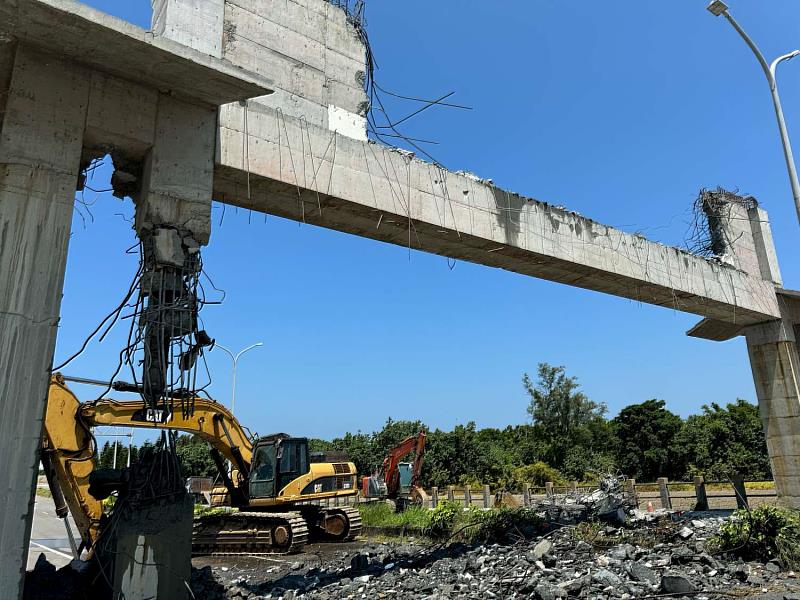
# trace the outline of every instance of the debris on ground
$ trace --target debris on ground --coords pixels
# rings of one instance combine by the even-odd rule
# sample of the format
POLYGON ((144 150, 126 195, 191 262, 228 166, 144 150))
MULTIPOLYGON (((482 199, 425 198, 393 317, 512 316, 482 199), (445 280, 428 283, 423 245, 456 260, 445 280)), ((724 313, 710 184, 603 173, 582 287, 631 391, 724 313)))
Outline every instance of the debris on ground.
POLYGON ((726 520, 719 517, 700 516, 675 522, 667 518, 652 524, 641 523, 633 527, 621 527, 595 522, 556 528, 546 535, 508 545, 478 545, 456 542, 426 546, 396 542, 367 544, 349 551, 336 551, 323 557, 311 555, 314 560, 277 560, 247 568, 204 567, 193 572, 192 587, 196 597, 212 600, 225 598, 255 600, 266 598, 331 600, 341 598, 530 598, 548 600, 571 597, 633 599, 663 597, 723 598, 731 596, 769 600, 800 600, 800 580, 776 561, 766 563, 710 553, 708 543, 726 520))
POLYGON ((576 489, 562 494, 552 494, 540 501, 531 504, 538 511, 549 521, 566 525, 573 524, 590 519, 597 519, 620 523, 625 523, 634 513, 637 509, 637 501, 626 492, 626 479, 622 477, 613 475, 607 475, 600 479, 597 489, 587 492, 576 489))

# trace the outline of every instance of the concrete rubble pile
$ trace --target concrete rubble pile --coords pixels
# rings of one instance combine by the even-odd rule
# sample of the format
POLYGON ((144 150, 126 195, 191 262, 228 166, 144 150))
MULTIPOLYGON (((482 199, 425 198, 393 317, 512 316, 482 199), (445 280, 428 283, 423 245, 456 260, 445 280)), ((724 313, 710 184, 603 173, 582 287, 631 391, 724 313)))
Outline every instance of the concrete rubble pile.
POLYGON ((337 551, 327 556, 308 555, 277 561, 266 568, 263 563, 247 568, 208 566, 194 571, 192 585, 196 598, 219 599, 301 598, 328 600, 343 598, 531 598, 542 600, 565 598, 618 598, 623 600, 654 597, 719 598, 730 595, 761 600, 800 600, 800 583, 793 572, 787 571, 778 562, 752 563, 710 553, 706 543, 724 521, 713 516, 680 522, 665 520, 632 528, 598 525, 588 533, 576 527, 561 527, 542 537, 510 546, 489 545, 475 546, 458 543, 430 547, 393 543, 372 544, 350 552, 337 551))
POLYGON ((625 479, 619 476, 609 475, 602 478, 599 482, 598 488, 588 492, 572 491, 562 494, 553 494, 532 505, 549 522, 565 524, 573 524, 591 518, 596 518, 613 522, 626 523, 636 510, 636 501, 626 492, 625 479))

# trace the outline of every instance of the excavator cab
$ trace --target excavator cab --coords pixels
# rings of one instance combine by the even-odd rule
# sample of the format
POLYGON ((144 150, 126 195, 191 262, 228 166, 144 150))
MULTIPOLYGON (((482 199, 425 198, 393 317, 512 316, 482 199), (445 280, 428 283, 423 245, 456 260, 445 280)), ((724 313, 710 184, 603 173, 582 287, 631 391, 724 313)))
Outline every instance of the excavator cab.
POLYGON ((255 443, 249 481, 249 495, 250 499, 273 498, 290 483, 309 472, 308 438, 291 438, 282 434, 260 439, 255 443))

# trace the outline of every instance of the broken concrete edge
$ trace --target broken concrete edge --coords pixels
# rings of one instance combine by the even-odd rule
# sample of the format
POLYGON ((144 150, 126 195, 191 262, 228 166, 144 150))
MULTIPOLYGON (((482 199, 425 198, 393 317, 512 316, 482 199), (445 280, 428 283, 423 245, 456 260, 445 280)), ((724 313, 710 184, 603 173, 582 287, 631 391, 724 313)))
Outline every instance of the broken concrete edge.
POLYGON ((150 32, 73 0, 0 0, 0 37, 11 37, 54 53, 62 58, 67 58, 85 66, 186 98, 214 106, 271 94, 275 90, 271 80, 236 66, 229 62, 198 51, 150 32))

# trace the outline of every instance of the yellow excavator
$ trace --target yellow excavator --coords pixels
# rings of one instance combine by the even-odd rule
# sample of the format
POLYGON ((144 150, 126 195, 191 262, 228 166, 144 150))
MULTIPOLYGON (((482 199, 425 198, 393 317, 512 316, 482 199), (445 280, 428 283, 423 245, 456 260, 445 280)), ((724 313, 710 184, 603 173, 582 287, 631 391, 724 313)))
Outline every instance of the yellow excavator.
POLYGON ((44 423, 42 462, 60 517, 65 517, 68 508, 80 533, 83 548, 91 549, 103 534, 104 514, 102 500, 110 494, 94 464, 95 444, 91 428, 98 426, 134 427, 161 430, 177 430, 195 435, 207 442, 232 506, 238 510, 200 518, 195 521, 192 547, 193 555, 289 553, 300 551, 310 537, 345 542, 357 536, 362 526, 358 510, 350 507, 322 507, 320 501, 357 496, 356 466, 351 462, 313 462, 306 439, 279 434, 258 438, 253 437, 224 406, 212 400, 196 397, 191 399, 192 412, 150 410, 142 400, 125 401, 103 400, 81 403, 66 385, 64 377, 57 372, 51 379, 44 423))

